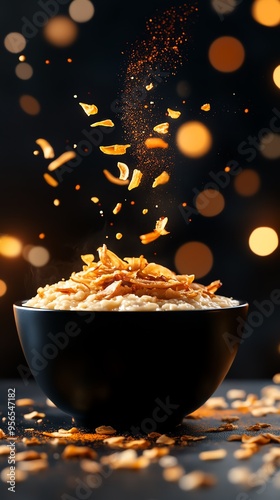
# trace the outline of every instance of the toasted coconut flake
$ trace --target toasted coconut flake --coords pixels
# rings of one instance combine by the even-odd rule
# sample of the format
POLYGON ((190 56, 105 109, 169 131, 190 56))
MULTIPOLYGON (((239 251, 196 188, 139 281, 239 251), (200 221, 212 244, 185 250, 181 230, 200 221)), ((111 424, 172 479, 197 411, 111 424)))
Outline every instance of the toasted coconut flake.
POLYGON ((169 115, 172 119, 176 119, 180 117, 181 116, 181 112, 180 111, 176 111, 169 108, 167 108, 168 117, 169 115))
POLYGON ((92 123, 90 126, 93 127, 101 126, 106 127, 114 127, 115 125, 113 121, 109 119, 106 119, 104 120, 92 123))
POLYGON ((116 429, 115 429, 111 426, 102 425, 102 426, 97 427, 95 430, 96 433, 99 434, 111 435, 116 433, 116 429))
POLYGON ((128 149, 131 145, 130 144, 124 145, 114 144, 116 145, 102 146, 99 147, 101 151, 105 154, 110 155, 122 155, 126 153, 127 147, 128 149))
POLYGON ((112 174, 106 169, 104 169, 103 172, 105 176, 111 183, 124 186, 129 184, 129 180, 123 180, 119 178, 116 177, 112 174))
POLYGON ((199 456, 200 460, 206 461, 209 460, 219 460, 225 458, 227 454, 227 452, 226 450, 221 448, 222 449, 209 450, 199 453, 199 456))
POLYGON ((45 139, 43 138, 39 138, 34 142, 40 146, 43 152, 44 158, 49 159, 54 158, 55 154, 53 149, 49 142, 45 139))
POLYGON ((105 438, 103 442, 104 444, 108 444, 111 448, 112 447, 118 446, 116 447, 122 446, 124 439, 125 439, 124 436, 111 436, 113 437, 105 438))
POLYGON ((122 207, 122 203, 117 203, 113 210, 113 214, 118 214, 120 211, 122 207))
POLYGON ((117 165, 118 169, 119 167, 120 173, 119 178, 123 180, 127 180, 129 175, 129 169, 127 165, 128 164, 126 164, 122 162, 118 162, 117 165))
POLYGON ((88 104, 81 102, 79 102, 79 104, 83 109, 84 111, 88 116, 97 114, 98 113, 98 109, 96 105, 92 104, 88 104))
POLYGON ((166 171, 164 171, 157 177, 156 177, 152 185, 152 188, 154 188, 158 186, 159 185, 165 184, 169 182, 170 176, 166 171))
POLYGON ((24 414, 24 418, 28 420, 33 419, 40 419, 46 416, 45 413, 36 411, 33 411, 27 414, 24 414))
POLYGON ((61 456, 65 459, 79 458, 83 457, 84 458, 96 459, 97 457, 97 452, 88 446, 78 446, 70 444, 65 447, 61 456))
POLYGON ((168 148, 168 143, 163 140, 163 139, 155 137, 150 137, 145 140, 145 145, 148 149, 152 149, 159 148, 164 149, 168 148))
POLYGON ((149 83, 151 84, 146 85, 146 87, 145 87, 147 91, 150 91, 153 87, 153 83, 149 83))
POLYGON ((99 198, 97 197, 91 197, 91 201, 96 204, 99 202, 99 198))
POLYGON ((198 470, 195 470, 191 472, 183 475, 179 480, 179 487, 183 490, 188 491, 200 488, 210 487, 215 485, 217 483, 217 479, 215 475, 198 470))
POLYGON ((116 239, 119 240, 123 237, 122 233, 118 233, 120 232, 116 233, 116 239))
POLYGON ((58 182, 56 179, 49 174, 48 173, 44 173, 43 176, 45 180, 47 183, 48 184, 52 187, 57 187, 59 183, 58 182))
POLYGON ((25 406, 31 406, 35 404, 33 403, 35 403, 33 399, 29 398, 20 398, 22 399, 17 399, 15 402, 16 406, 20 407, 25 406))
POLYGON ((140 239, 142 244, 148 244, 154 241, 160 237, 160 233, 159 232, 154 230, 154 231, 142 235, 140 235, 140 239))
POLYGON ((154 131, 161 134, 167 134, 169 130, 169 124, 168 122, 164 122, 157 125, 153 128, 154 131))
POLYGON ((84 263, 89 266, 94 262, 94 255, 92 254, 83 254, 85 255, 81 255, 81 258, 84 263))
POLYGON ((131 180, 128 186, 128 190, 131 190, 138 187, 141 181, 143 175, 141 171, 137 169, 134 169, 133 172, 131 180))
POLYGON ((156 221, 156 223, 155 230, 159 232, 160 235, 165 235, 170 233, 165 230, 165 227, 168 221, 168 218, 166 217, 161 217, 160 219, 156 221))
POLYGON ((55 160, 51 162, 48 166, 48 170, 50 171, 53 171, 62 166, 62 165, 76 157, 76 153, 73 151, 67 151, 62 154, 55 160))
POLYGON ((157 445, 158 444, 172 445, 175 444, 175 439, 168 436, 164 434, 162 434, 156 441, 157 445))
POLYGON ((206 111, 206 112, 210 111, 211 108, 209 103, 206 103, 201 106, 201 110, 206 111))

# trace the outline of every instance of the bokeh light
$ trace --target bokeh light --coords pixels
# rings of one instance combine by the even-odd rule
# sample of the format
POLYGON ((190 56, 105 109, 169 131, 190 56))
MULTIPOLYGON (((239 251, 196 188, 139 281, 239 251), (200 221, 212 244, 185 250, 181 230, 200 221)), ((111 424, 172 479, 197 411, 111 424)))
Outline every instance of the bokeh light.
POLYGON ((31 78, 33 75, 33 69, 31 65, 27 63, 23 62, 18 64, 17 65, 15 69, 16 76, 21 79, 23 80, 27 80, 31 78))
POLYGON ((50 254, 48 250, 45 247, 41 246, 32 246, 28 252, 26 256, 26 260, 32 265, 35 267, 41 267, 47 264, 50 258, 50 254))
POLYGON ((242 43, 236 38, 232 36, 221 36, 212 42, 209 48, 208 54, 209 60, 212 66, 217 70, 221 72, 233 72, 239 69, 242 65, 244 61, 245 57, 245 50, 242 43))
POLYGON ((204 277, 211 269, 213 265, 213 255, 211 249, 205 244, 201 242, 197 241, 191 241, 180 246, 175 254, 174 262, 178 273, 183 274, 195 274, 195 278, 198 279, 204 277))
POLYGON ((183 124, 178 128, 176 136, 176 140, 177 146, 179 150, 183 155, 188 156, 192 158, 197 158, 203 156, 208 153, 212 146, 212 136, 210 131, 206 125, 199 121, 191 121, 183 124))
POLYGON ((275 84, 279 89, 280 87, 280 65, 279 65, 274 69, 273 74, 273 80, 275 84))
POLYGON ((40 113, 41 109, 40 103, 39 103, 37 99, 32 96, 28 95, 22 95, 19 100, 19 103, 22 110, 26 113, 30 115, 36 115, 40 113))
POLYGON ((279 243, 279 239, 277 233, 273 228, 269 227, 258 227, 254 230, 253 230, 249 237, 249 246, 252 252, 260 256, 266 256, 272 254, 277 248, 279 243))
POLYGON ((263 156, 268 159, 275 159, 280 158, 280 134, 276 134, 272 132, 268 132, 260 141, 260 151, 262 155, 263 156))
POLYGON ((69 8, 69 14, 72 19, 76 22, 82 23, 85 22, 89 21, 94 16, 95 10, 94 6, 90 0, 73 0, 70 5, 69 8))
POLYGON ((206 217, 212 217, 217 215, 223 211, 225 204, 224 196, 217 190, 213 189, 205 189, 198 194, 195 201, 196 208, 200 214, 206 217))
POLYGON ((68 17, 63 15, 59 15, 50 19, 44 27, 43 33, 46 40, 51 44, 57 47, 63 48, 72 45, 76 41, 79 32, 78 27, 75 22, 68 17))
POLYGON ((280 4, 279 0, 254 0, 251 10, 253 19, 260 24, 269 27, 279 26, 280 22, 280 4))
POLYGON ((0 280, 0 297, 4 296, 7 290, 7 285, 5 281, 1 279, 0 280))
POLYGON ((17 53, 21 52, 25 49, 26 45, 26 40, 24 36, 20 33, 16 32, 12 32, 7 35, 6 36, 4 40, 4 45, 7 50, 12 53, 17 53))
POLYGON ((16 237, 8 235, 4 235, 0 236, 0 255, 10 258, 18 257, 21 253, 22 249, 22 243, 16 237))
POLYGON ((234 179, 234 187, 237 193, 242 196, 253 196, 259 191, 261 183, 260 177, 258 173, 253 169, 245 169, 237 175, 234 179))

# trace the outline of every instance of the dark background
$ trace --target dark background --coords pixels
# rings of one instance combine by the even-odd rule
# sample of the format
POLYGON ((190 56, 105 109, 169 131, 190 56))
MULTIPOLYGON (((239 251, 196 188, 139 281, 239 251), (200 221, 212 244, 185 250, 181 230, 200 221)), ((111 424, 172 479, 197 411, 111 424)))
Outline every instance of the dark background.
MULTIPOLYGON (((247 300, 250 304, 249 317, 251 329, 228 376, 236 378, 271 377, 280 370, 280 305, 271 304, 271 293, 280 288, 279 248, 266 258, 255 255, 248 246, 248 237, 254 228, 262 225, 273 227, 280 235, 279 218, 279 159, 266 159, 256 147, 254 162, 238 152, 238 146, 250 136, 256 137, 258 146, 263 128, 268 128, 276 107, 280 126, 280 111, 279 90, 272 80, 273 69, 280 63, 279 44, 280 27, 265 27, 253 20, 251 13, 252 1, 225 2, 219 4, 235 6, 229 14, 218 14, 208 0, 197 2, 198 10, 186 24, 189 45, 185 62, 162 88, 162 93, 169 98, 170 108, 182 102, 177 93, 179 81, 186 82, 185 120, 202 120, 211 129, 215 145, 205 157, 194 161, 178 156, 172 189, 160 200, 162 212, 168 213, 170 234, 144 247, 138 235, 151 230, 159 213, 153 209, 154 201, 140 189, 127 198, 142 207, 151 202, 150 217, 143 222, 136 209, 119 217, 118 227, 112 225, 112 208, 124 192, 109 184, 102 172, 103 168, 110 169, 116 162, 115 158, 104 158, 97 147, 83 157, 82 162, 63 176, 63 181, 55 190, 42 179, 50 161, 33 154, 37 137, 44 137, 50 142, 58 156, 69 146, 84 139, 83 130, 88 130, 91 122, 79 106, 78 101, 97 103, 105 118, 113 118, 117 125, 108 142, 123 143, 121 120, 114 115, 113 104, 119 97, 123 84, 127 55, 135 42, 145 36, 145 24, 148 18, 180 2, 144 0, 140 2, 94 0, 95 14, 90 21, 79 25, 79 36, 74 44, 66 48, 56 48, 45 40, 42 29, 29 41, 23 53, 34 71, 33 77, 25 81, 16 77, 15 70, 19 54, 8 53, 3 44, 5 36, 12 31, 22 32, 23 18, 31 19, 41 9, 36 1, 10 0, 1 12, 0 87, 1 146, 0 167, 0 233, 16 236, 25 245, 45 245, 51 254, 50 262, 42 268, 33 267, 23 257, 9 258, 0 255, 0 278, 7 283, 7 292, 0 300, 0 377, 19 377, 17 366, 25 361, 17 337, 12 310, 12 303, 35 294, 37 287, 69 274, 74 269, 80 269, 80 254, 93 253, 104 242, 121 257, 144 253, 148 260, 152 259, 173 268, 175 250, 184 243, 195 240, 203 241, 212 249, 215 264, 202 281, 206 283, 219 278, 223 283, 222 294, 247 300), (244 169, 253 167, 261 178, 261 189, 252 197, 238 196, 231 183, 222 191, 226 201, 225 210, 215 217, 194 216, 191 224, 186 224, 177 207, 182 199, 193 201, 193 188, 201 190, 209 180, 209 171, 219 172, 233 159, 244 169), (221 73, 212 67, 208 59, 208 49, 213 40, 222 35, 233 35, 242 42, 246 52, 245 63, 234 73, 221 73), (22 94, 34 95, 41 105, 41 113, 32 117, 20 108, 19 99, 22 94), (257 314, 256 302, 270 304, 268 313, 257 314), (103 217, 99 212, 100 208, 89 200, 98 195, 102 203, 103 217), (211 102, 211 112, 201 112, 200 105, 211 102), (125 235, 118 242, 114 236, 118 230, 125 235), (53 205, 54 197, 61 201, 59 208, 53 205), (42 242, 38 236, 42 231, 46 237, 42 242)), ((68 15, 68 5, 61 6, 58 13, 68 15)))

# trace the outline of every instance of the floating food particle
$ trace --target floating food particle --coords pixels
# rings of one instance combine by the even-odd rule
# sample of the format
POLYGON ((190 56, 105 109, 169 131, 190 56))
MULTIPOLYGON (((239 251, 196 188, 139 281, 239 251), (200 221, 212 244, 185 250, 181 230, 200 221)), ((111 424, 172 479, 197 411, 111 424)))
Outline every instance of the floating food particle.
POLYGON ((30 419, 40 419, 46 416, 45 413, 41 413, 37 411, 33 411, 27 414, 24 414, 24 418, 29 420, 30 419))
POLYGON ((97 197, 91 197, 91 201, 96 204, 99 202, 99 198, 97 197))
POLYGON ((128 179, 129 174, 129 170, 128 166, 125 163, 119 162, 118 161, 117 165, 120 171, 120 174, 119 178, 124 180, 128 179))
POLYGON ((180 111, 176 111, 169 108, 167 108, 167 110, 168 116, 169 116, 174 119, 176 119, 180 117, 181 116, 181 112, 180 111))
POLYGON ((131 190, 139 186, 140 183, 143 175, 141 171, 137 169, 135 169, 134 168, 132 177, 128 187, 128 190, 131 190))
POLYGON ((33 399, 29 398, 20 398, 22 399, 17 399, 15 403, 17 404, 15 405, 20 407, 23 406, 31 406, 35 404, 33 403, 35 403, 33 399))
POLYGON ((153 130, 156 132, 163 134, 167 134, 169 129, 169 124, 168 122, 164 122, 164 123, 159 124, 154 127, 153 130))
POLYGON ((157 177, 156 177, 152 185, 153 188, 157 187, 159 185, 164 184, 168 182, 170 178, 170 175, 165 171, 164 171, 157 177))
POLYGON ((105 127, 114 127, 114 124, 112 120, 108 119, 102 121, 96 122, 90 125, 92 127, 102 126, 105 127))
POLYGON ((146 85, 146 87, 145 87, 147 91, 150 91, 153 87, 153 83, 149 83, 151 84, 146 85))
POLYGON ((147 244, 152 242, 159 238, 161 236, 169 234, 170 233, 165 230, 165 227, 168 221, 168 217, 161 217, 156 223, 155 229, 152 232, 141 235, 140 237, 142 244, 147 244))
POLYGON ((53 187, 57 187, 59 183, 58 182, 57 180, 53 178, 50 174, 46 173, 44 173, 43 176, 45 180, 49 185, 53 187))
POLYGON ((122 207, 122 203, 117 203, 114 209, 113 208, 113 213, 115 214, 119 213, 122 207))
POLYGON ((44 158, 48 159, 53 158, 54 158, 55 154, 53 149, 52 147, 46 139, 42 138, 38 138, 35 142, 40 146, 43 152, 44 158))
POLYGON ((88 116, 97 114, 98 113, 98 109, 96 105, 92 104, 88 104, 81 102, 79 102, 80 105, 88 116))
POLYGON ((116 433, 116 429, 115 429, 111 426, 110 426, 103 425, 96 428, 95 431, 98 434, 102 434, 111 435, 116 433))
POLYGON ((148 149, 161 148, 165 149, 168 148, 168 145, 163 139, 159 138, 151 137, 146 139, 145 144, 148 149))
POLYGON ((206 461, 207 460, 219 460, 225 458, 227 454, 227 451, 224 449, 216 449, 214 450, 210 450, 204 451, 199 454, 199 458, 202 460, 206 461))
POLYGON ((207 111, 205 112, 210 111, 211 108, 209 103, 205 103, 205 104, 201 106, 201 110, 205 111, 207 111))
POLYGON ((125 154, 128 147, 130 147, 130 144, 126 145, 121 145, 115 144, 117 145, 104 146, 100 146, 100 150, 105 154, 112 155, 118 155, 125 154))
POLYGON ((116 239, 119 240, 121 239, 123 235, 121 234, 123 233, 117 233, 116 235, 116 239))
POLYGON ((112 174, 106 169, 104 169, 103 172, 106 178, 112 183, 119 185, 127 185, 129 184, 129 180, 123 180, 119 178, 116 177, 112 174))
POLYGON ((54 171, 68 161, 76 157, 76 153, 73 151, 67 151, 62 154, 55 160, 51 162, 48 166, 48 170, 50 171, 54 171))
POLYGON ((146 215, 148 213, 148 209, 146 208, 142 210, 143 215, 146 215))

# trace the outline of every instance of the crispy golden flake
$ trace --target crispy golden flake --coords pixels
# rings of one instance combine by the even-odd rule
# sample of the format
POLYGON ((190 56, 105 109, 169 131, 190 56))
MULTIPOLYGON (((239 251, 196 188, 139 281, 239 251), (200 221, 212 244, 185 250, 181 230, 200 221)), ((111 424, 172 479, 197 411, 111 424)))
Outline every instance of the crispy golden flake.
POLYGON ((133 172, 131 180, 128 186, 128 190, 131 190, 138 187, 141 181, 143 175, 141 171, 137 169, 134 169, 133 172))
POLYGON ((154 230, 152 232, 141 235, 140 237, 142 244, 147 244, 152 242, 159 238, 161 236, 169 234, 170 233, 165 230, 165 227, 168 221, 168 217, 163 217, 156 221, 156 225, 154 230))
POLYGON ((152 185, 153 188, 157 187, 159 185, 165 184, 169 182, 170 176, 166 171, 164 171, 157 177, 156 177, 152 185))
POLYGON ((112 183, 119 185, 127 185, 129 184, 129 180, 123 180, 119 178, 116 177, 112 174, 106 169, 104 169, 103 172, 106 178, 112 183))
POLYGON ((112 120, 108 119, 107 118, 106 120, 95 122, 89 126, 94 127, 100 126, 107 127, 114 127, 114 124, 112 120))
POLYGON ((39 138, 34 142, 40 146, 43 152, 44 158, 49 159, 54 158, 55 154, 53 149, 49 142, 45 139, 43 138, 39 138))
POLYGON ((53 171, 55 170, 64 164, 73 159, 76 157, 76 153, 73 151, 66 151, 48 165, 48 169, 49 171, 53 171))
POLYGON ((122 162, 118 162, 117 165, 118 169, 119 167, 120 173, 119 178, 123 180, 127 180, 129 175, 129 169, 127 165, 128 164, 126 164, 122 162))
POLYGON ((96 204, 99 202, 99 198, 97 197, 91 197, 91 201, 96 204))
POLYGON ((167 108, 167 110, 168 116, 169 116, 174 119, 176 119, 180 117, 181 116, 181 112, 179 111, 172 110, 171 108, 167 108))
POLYGON ((163 139, 155 137, 150 137, 145 140, 145 145, 148 149, 152 149, 159 148, 164 149, 168 148, 168 143, 163 140, 163 139))
POLYGON ((153 128, 154 131, 161 134, 167 134, 169 130, 169 124, 168 122, 164 122, 157 125, 153 128))
POLYGON ((151 84, 146 85, 146 87, 145 87, 147 91, 150 91, 153 87, 153 83, 149 83, 151 84))
POLYGON ((110 155, 122 155, 126 153, 127 148, 131 147, 130 146, 130 144, 124 145, 114 144, 116 145, 102 146, 99 147, 101 151, 105 154, 110 155))
POLYGON ((205 103, 205 104, 201 106, 201 110, 206 111, 206 112, 210 111, 211 108, 209 103, 205 103))
POLYGON ((57 187, 59 183, 58 182, 56 179, 49 174, 48 173, 44 173, 43 176, 45 180, 47 183, 48 184, 53 187, 57 187))
POLYGON ((88 104, 81 102, 79 102, 79 104, 83 109, 84 111, 88 116, 97 114, 98 113, 98 109, 96 105, 92 104, 88 104))
POLYGON ((122 207, 122 203, 118 202, 120 203, 117 203, 113 210, 113 214, 115 214, 115 215, 119 213, 122 207))

